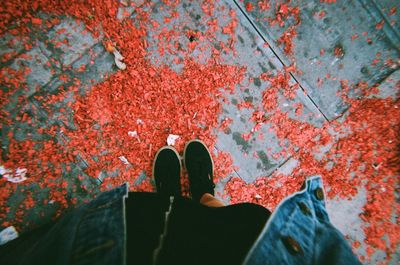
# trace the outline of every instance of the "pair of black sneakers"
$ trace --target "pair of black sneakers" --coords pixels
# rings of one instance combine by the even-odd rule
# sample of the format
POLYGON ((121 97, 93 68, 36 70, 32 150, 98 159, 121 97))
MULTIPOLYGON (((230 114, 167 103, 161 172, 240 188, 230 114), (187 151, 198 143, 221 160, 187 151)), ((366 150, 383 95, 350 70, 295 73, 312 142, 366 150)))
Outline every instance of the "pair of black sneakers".
MULTIPOLYGON (((200 201, 203 194, 208 193, 214 195, 213 169, 214 167, 213 161, 209 151, 203 142, 199 140, 192 140, 185 145, 183 157, 184 164, 188 173, 190 188, 190 192, 193 200, 200 201)), ((155 180, 157 192, 162 196, 181 196, 181 183, 180 179, 182 167, 181 158, 179 154, 175 148, 169 146, 165 146, 158 151, 153 162, 153 176, 155 180)))

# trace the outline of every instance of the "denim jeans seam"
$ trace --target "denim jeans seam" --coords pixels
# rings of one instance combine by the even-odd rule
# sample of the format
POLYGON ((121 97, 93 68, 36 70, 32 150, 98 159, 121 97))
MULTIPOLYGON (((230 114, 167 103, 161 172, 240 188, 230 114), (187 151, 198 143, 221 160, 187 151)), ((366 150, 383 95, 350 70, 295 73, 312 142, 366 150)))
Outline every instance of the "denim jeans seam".
POLYGON ((104 243, 91 248, 92 249, 87 250, 82 253, 78 253, 73 255, 72 258, 73 260, 77 260, 83 257, 90 255, 95 252, 99 251, 100 250, 111 248, 116 245, 114 240, 109 240, 104 243))
MULTIPOLYGON (((112 200, 95 207, 87 205, 86 204, 87 208, 82 210, 84 211, 83 212, 77 225, 74 231, 74 240, 72 241, 71 248, 71 255, 76 245, 76 236, 78 233, 82 223, 88 215, 95 212, 100 209, 105 210, 106 208, 110 208, 114 203, 121 199, 124 201, 127 196, 128 192, 127 193, 129 185, 125 184, 126 189, 124 195, 112 199, 112 200)), ((126 265, 126 256, 125 258, 123 253, 122 259, 123 257, 122 264, 126 265)), ((68 264, 72 264, 72 260, 73 256, 72 255, 69 257, 69 261, 68 264)), ((125 235, 126 233, 126 227, 125 218, 123 221, 125 225, 125 235)), ((126 246, 126 241, 125 239, 124 246, 125 248, 126 246)), ((125 209, 126 208, 123 208, 123 213, 125 209)))

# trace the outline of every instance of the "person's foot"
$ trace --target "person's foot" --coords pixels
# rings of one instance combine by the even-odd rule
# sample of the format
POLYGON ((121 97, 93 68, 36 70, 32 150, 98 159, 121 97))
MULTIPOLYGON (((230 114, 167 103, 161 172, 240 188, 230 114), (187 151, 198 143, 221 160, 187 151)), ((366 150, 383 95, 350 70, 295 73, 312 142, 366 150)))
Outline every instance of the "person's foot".
POLYGON ((179 154, 173 147, 167 146, 163 146, 157 153, 154 160, 153 165, 153 176, 155 180, 157 193, 161 194, 163 196, 181 196, 181 185, 180 180, 181 166, 181 162, 179 154))
POLYGON ((203 194, 208 193, 214 195, 213 171, 214 166, 212 158, 210 153, 205 145, 202 141, 198 140, 192 140, 186 144, 184 151, 184 162, 189 176, 190 192, 193 200, 200 201, 203 194))

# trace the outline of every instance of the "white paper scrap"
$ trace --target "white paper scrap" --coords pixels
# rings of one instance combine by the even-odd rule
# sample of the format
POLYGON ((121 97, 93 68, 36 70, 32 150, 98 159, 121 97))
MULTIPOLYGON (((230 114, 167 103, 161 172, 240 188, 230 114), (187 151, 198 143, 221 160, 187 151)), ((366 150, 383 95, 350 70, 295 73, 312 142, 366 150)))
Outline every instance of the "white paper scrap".
POLYGON ((4 229, 0 232, 0 245, 3 245, 10 241, 15 239, 18 237, 18 233, 15 228, 14 226, 10 226, 4 229))
POLYGON ((114 60, 116 64, 119 69, 124 70, 126 69, 126 64, 121 61, 124 59, 124 58, 116 48, 114 48, 113 52, 114 56, 114 60))
POLYGON ((115 59, 115 63, 116 65, 119 69, 124 70, 126 69, 126 64, 121 61, 117 60, 118 59, 115 59))
POLYGON ((130 163, 125 156, 119 156, 119 159, 126 165, 130 165, 130 163))
POLYGON ((134 131, 128 131, 128 135, 132 137, 137 137, 138 135, 136 130, 134 131))
POLYGON ((8 169, 7 170, 4 166, 0 166, 0 175, 5 175, 11 173, 12 173, 12 171, 8 169))
POLYGON ((131 137, 135 137, 138 141, 139 142, 141 142, 140 138, 136 130, 134 131, 128 131, 128 135, 131 137))
POLYGON ((167 143, 169 146, 173 146, 175 145, 175 141, 180 137, 177 135, 170 134, 167 138, 167 143))
POLYGON ((4 167, 5 166, 0 166, 0 175, 8 181, 14 183, 19 183, 24 181, 28 178, 26 178, 27 169, 23 168, 18 168, 15 170, 15 174, 13 174, 13 171, 4 167))

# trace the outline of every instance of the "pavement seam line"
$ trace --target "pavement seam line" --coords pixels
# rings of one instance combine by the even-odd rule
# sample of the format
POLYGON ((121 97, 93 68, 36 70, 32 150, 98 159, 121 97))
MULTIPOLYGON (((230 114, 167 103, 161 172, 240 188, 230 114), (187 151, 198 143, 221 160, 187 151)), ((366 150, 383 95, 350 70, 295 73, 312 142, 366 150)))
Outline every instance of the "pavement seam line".
MULTIPOLYGON (((237 0, 233 0, 233 1, 242 14, 248 21, 256 32, 259 37, 266 43, 267 43, 269 47, 272 52, 277 58, 283 66, 287 66, 284 62, 284 61, 272 47, 270 43, 264 35, 258 28, 243 9, 237 2, 237 0)), ((326 121, 330 122, 330 121, 315 102, 309 95, 306 91, 303 86, 298 80, 293 73, 289 72, 289 73, 294 80, 299 86, 300 87, 307 97, 317 109, 324 118, 326 121)))

